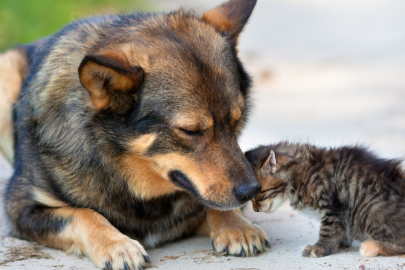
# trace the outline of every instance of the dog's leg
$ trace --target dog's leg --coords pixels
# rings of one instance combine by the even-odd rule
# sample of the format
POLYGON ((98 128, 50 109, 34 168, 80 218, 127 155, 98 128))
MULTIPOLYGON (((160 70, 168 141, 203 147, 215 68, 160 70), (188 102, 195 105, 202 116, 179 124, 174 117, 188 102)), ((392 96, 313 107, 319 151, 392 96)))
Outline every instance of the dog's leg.
MULTIPOLYGON (((266 234, 259 226, 253 224, 243 217, 240 210, 220 211, 211 209, 207 209, 207 221, 210 231, 210 236, 213 247, 219 253, 225 252, 226 254, 245 257, 246 256, 254 256, 265 249, 265 246, 270 247, 266 234)), ((204 225, 200 228, 204 229, 204 225)))
POLYGON ((67 252, 80 254, 84 254, 91 258, 97 267, 110 270, 113 269, 141 269, 149 260, 146 252, 139 242, 124 235, 111 225, 108 220, 98 213, 90 209, 82 208, 76 208, 68 206, 56 208, 26 206, 18 217, 17 227, 24 237, 34 240, 44 245, 61 249, 67 252))

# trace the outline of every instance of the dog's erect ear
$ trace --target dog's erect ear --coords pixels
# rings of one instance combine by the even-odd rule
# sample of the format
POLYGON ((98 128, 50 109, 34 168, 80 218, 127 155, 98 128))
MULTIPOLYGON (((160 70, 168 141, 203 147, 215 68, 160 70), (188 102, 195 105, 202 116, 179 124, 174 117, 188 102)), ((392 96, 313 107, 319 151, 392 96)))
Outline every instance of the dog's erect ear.
POLYGON ((89 55, 85 56, 80 65, 78 70, 81 83, 90 93, 93 104, 97 109, 101 110, 110 109, 118 113, 124 113, 135 103, 134 95, 140 87, 144 77, 143 69, 137 66, 134 67, 130 66, 124 55, 116 52, 110 52, 99 55, 89 55))
POLYGON ((231 0, 213 9, 208 11, 203 15, 202 20, 209 24, 213 26, 221 33, 228 35, 235 44, 237 43, 238 37, 249 18, 257 1, 258 0, 231 0))

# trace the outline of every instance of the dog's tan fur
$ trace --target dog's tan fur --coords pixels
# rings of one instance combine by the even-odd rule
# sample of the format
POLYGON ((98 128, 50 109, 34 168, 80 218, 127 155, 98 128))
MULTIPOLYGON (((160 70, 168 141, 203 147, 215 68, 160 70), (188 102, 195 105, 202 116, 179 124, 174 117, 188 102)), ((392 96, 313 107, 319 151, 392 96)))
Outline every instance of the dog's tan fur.
POLYGON ((32 192, 32 197, 38 202, 49 207, 56 208, 61 207, 65 207, 69 205, 66 203, 60 200, 59 200, 52 195, 42 190, 35 188, 34 188, 32 192))
POLYGON ((48 244, 50 241, 54 247, 59 248, 69 253, 83 254, 93 259, 94 264, 100 268, 105 267, 105 257, 110 256, 113 258, 111 266, 113 269, 117 269, 122 265, 126 258, 130 258, 134 265, 128 265, 134 269, 136 265, 142 263, 145 259, 141 256, 147 253, 139 242, 124 235, 114 228, 108 220, 93 210, 68 207, 61 207, 56 210, 54 214, 61 217, 72 220, 61 234, 50 236, 49 239, 36 239, 40 243, 48 244))
POLYGON ((23 81, 27 75, 28 69, 28 64, 24 50, 18 49, 10 50, 0 55, 0 129, 0 148, 4 156, 9 162, 13 163, 14 155, 13 145, 14 145, 13 125, 12 118, 12 109, 13 105, 18 99, 23 81))
POLYGON ((214 239, 213 244, 216 250, 222 250, 231 253, 229 254, 236 253, 240 248, 241 244, 246 254, 241 256, 253 256, 257 254, 259 247, 264 245, 263 239, 266 239, 266 235, 260 227, 251 223, 243 217, 239 209, 230 211, 224 212, 213 210, 209 210, 207 214, 207 220, 210 227, 210 238, 214 239))
POLYGON ((147 199, 155 198, 161 196, 175 192, 177 190, 181 189, 177 187, 167 179, 163 178, 160 171, 167 171, 150 159, 128 155, 124 157, 123 166, 122 170, 129 178, 128 184, 129 188, 133 191, 138 198, 147 199))

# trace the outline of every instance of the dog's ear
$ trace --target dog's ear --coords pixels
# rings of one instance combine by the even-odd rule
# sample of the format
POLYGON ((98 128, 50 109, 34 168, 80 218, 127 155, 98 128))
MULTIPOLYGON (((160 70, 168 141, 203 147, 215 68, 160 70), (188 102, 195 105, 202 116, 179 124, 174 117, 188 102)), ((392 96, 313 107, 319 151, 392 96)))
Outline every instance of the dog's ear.
POLYGON ((109 52, 99 55, 89 55, 85 56, 80 65, 78 70, 81 83, 90 93, 93 105, 100 110, 110 109, 115 112, 120 113, 124 113, 132 107, 135 101, 134 95, 140 89, 144 76, 143 68, 130 66, 124 55, 116 52, 109 52))
POLYGON ((236 45, 239 35, 248 20, 256 4, 257 0, 231 0, 213 9, 208 11, 203 15, 202 20, 211 25, 215 27, 219 32, 229 36, 236 45))

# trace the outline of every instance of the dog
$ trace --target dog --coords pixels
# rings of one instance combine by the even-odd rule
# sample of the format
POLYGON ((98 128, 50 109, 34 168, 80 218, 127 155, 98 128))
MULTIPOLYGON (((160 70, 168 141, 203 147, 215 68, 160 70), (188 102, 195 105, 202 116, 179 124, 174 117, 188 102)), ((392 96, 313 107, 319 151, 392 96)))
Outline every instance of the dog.
POLYGON ((243 217, 239 208, 258 194, 261 187, 236 140, 245 123, 249 112, 249 93, 251 81, 238 58, 237 44, 239 36, 255 5, 257 0, 231 0, 199 16, 181 9, 172 13, 111 15, 87 18, 73 22, 52 36, 5 53, 0 57, 14 61, 2 61, 15 76, 14 80, 1 78, 8 81, 1 94, 9 97, 7 107, 2 108, 2 117, 13 127, 2 128, 3 145, 14 144, 14 151, 8 151, 8 157, 14 164, 15 170, 6 190, 6 207, 14 236, 35 241, 44 245, 87 256, 101 269, 142 269, 150 260, 145 249, 194 234, 209 235, 215 251, 238 256, 254 256, 270 245, 263 230, 243 217))

